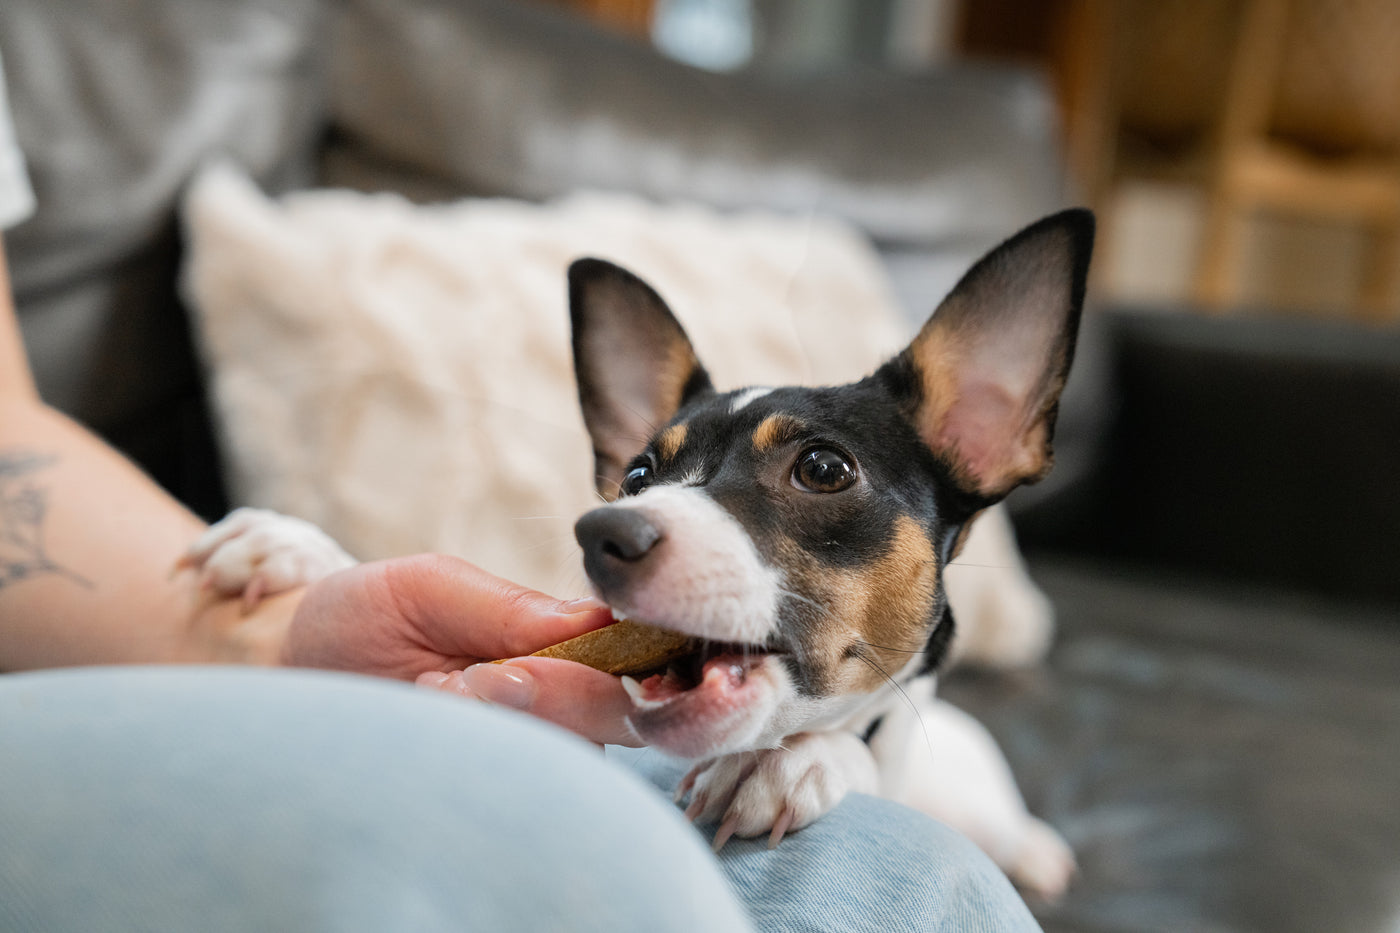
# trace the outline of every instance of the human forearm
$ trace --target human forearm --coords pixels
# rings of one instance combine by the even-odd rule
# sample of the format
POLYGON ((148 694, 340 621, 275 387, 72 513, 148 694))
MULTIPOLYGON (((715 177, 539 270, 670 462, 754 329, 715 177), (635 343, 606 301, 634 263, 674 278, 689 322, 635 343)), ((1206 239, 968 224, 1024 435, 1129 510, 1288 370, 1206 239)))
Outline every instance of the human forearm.
POLYGON ((0 619, 0 670, 75 664, 157 661, 218 661, 269 663, 276 660, 284 626, 300 595, 298 591, 262 603, 254 613, 244 617, 237 602, 200 589, 194 573, 171 574, 177 558, 202 530, 204 525, 123 458, 79 426, 22 393, 0 393, 0 619))

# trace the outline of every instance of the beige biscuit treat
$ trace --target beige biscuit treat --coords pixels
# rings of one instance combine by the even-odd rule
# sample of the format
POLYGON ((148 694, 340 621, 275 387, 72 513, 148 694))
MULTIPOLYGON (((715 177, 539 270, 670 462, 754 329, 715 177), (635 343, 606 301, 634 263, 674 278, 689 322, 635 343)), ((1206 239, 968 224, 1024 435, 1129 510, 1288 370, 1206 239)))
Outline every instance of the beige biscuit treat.
POLYGON ((623 620, 539 651, 531 656, 558 658, 575 661, 612 675, 637 674, 654 669, 695 649, 697 640, 690 636, 630 621, 623 620))

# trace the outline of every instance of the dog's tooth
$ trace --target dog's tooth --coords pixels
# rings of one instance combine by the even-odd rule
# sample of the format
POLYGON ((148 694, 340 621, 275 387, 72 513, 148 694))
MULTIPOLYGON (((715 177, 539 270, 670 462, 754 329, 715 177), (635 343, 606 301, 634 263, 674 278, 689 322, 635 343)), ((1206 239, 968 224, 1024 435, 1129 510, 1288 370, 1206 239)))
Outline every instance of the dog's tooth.
POLYGON ((611 614, 615 621, 622 622, 630 621, 629 617, 624 613, 615 608, 610 608, 611 614))
POLYGON ((620 679, 624 688, 627 692, 635 707, 642 710, 649 710, 658 708, 665 705, 664 701, 651 700, 644 697, 642 685, 629 675, 623 675, 620 679))

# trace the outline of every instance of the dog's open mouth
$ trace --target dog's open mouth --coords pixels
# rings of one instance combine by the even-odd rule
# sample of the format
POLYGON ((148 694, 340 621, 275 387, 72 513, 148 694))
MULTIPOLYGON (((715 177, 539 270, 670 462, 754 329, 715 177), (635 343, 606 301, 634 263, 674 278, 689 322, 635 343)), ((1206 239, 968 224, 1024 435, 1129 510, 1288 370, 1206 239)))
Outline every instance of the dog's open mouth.
POLYGON ((669 662, 662 669, 637 677, 622 677, 623 684, 639 711, 657 710, 674 702, 680 697, 699 691, 705 694, 729 695, 743 687, 752 671, 761 665, 772 652, 760 646, 721 642, 703 641, 697 650, 669 662))
POLYGON ((627 720, 642 742, 681 757, 700 758, 742 746, 753 739, 772 712, 776 697, 773 666, 768 663, 776 652, 759 646, 717 642, 702 642, 699 649, 672 661, 662 669, 641 678, 623 677, 622 682, 631 697, 633 709, 627 720))

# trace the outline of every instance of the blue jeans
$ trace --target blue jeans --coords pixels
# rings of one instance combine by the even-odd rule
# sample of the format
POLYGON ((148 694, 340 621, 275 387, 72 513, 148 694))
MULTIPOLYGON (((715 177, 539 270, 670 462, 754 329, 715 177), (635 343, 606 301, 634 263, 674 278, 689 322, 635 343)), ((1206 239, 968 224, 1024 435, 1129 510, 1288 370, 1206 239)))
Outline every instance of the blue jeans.
MULTIPOLYGON (((150 667, 76 669, 0 676, 0 931, 25 931, 481 930, 486 931, 732 931, 759 930, 1035 930, 1020 898, 988 860, 960 837, 917 814, 872 798, 852 796, 827 817, 768 852, 761 841, 732 841, 718 862, 665 796, 582 741, 521 716, 394 683, 344 675, 251 669, 150 667)), ((637 768, 664 784, 679 766, 646 752, 629 754, 637 768)))

